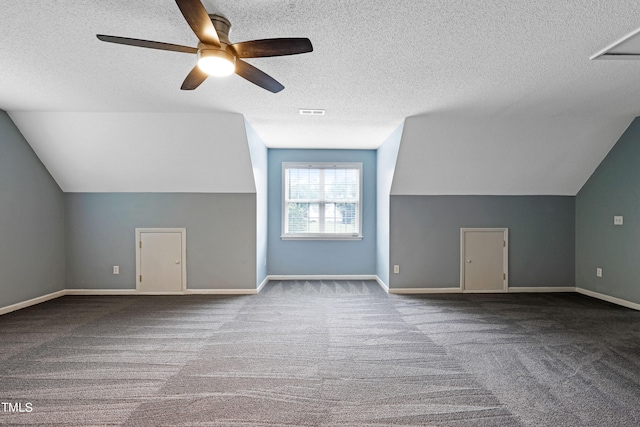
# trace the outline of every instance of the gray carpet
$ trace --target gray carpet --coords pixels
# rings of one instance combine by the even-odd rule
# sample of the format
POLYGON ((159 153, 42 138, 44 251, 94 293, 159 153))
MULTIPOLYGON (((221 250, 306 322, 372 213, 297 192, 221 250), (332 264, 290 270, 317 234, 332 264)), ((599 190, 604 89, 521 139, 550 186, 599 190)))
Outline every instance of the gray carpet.
POLYGON ((0 425, 255 426, 640 426, 640 313, 575 294, 532 294, 405 296, 386 295, 375 282, 272 282, 257 296, 227 297, 203 296, 135 296, 65 297, 0 317, 0 402, 32 403, 33 412, 11 413, 0 407, 0 425))

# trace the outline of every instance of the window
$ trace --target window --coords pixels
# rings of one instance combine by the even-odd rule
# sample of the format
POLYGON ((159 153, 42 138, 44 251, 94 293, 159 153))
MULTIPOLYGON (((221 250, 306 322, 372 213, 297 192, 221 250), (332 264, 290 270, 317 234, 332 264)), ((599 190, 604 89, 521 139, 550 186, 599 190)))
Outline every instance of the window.
POLYGON ((283 163, 283 239, 362 239, 361 219, 362 175, 362 163, 283 163))

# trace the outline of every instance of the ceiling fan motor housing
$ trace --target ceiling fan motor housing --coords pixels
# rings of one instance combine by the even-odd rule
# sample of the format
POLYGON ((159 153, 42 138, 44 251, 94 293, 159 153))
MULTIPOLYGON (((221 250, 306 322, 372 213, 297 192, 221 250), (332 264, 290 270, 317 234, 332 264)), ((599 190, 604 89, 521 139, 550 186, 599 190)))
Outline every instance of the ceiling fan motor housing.
POLYGON ((215 28, 223 50, 228 51, 235 56, 235 52, 231 46, 230 48, 231 43, 229 40, 229 35, 231 24, 227 19, 222 16, 214 14, 208 14, 215 28))
POLYGON ((220 41, 220 46, 214 46, 210 44, 199 42, 198 47, 198 63, 204 71, 211 75, 222 76, 226 76, 235 69, 236 57, 236 53, 229 40, 228 35, 231 25, 227 19, 218 15, 210 14, 209 17, 211 19, 220 41), (227 63, 232 65, 229 68, 225 67, 224 70, 219 68, 221 63, 223 64, 227 63), (210 65, 209 68, 200 60, 202 59, 210 64, 215 63, 216 65, 210 65))

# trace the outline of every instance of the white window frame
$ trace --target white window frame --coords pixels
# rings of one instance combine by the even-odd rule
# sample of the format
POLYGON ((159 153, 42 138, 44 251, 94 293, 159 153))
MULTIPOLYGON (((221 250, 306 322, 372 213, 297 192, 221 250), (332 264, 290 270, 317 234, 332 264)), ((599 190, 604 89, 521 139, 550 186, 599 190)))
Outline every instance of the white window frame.
POLYGON ((361 240, 363 237, 362 233, 363 197, 363 167, 362 163, 336 162, 282 162, 282 188, 281 207, 282 211, 281 216, 282 221, 281 226, 281 240, 361 240), (352 234, 342 233, 287 233, 288 202, 287 198, 286 177, 286 169, 297 169, 305 168, 314 169, 332 169, 336 168, 345 169, 357 169, 359 172, 359 193, 357 213, 358 228, 357 233, 352 234))

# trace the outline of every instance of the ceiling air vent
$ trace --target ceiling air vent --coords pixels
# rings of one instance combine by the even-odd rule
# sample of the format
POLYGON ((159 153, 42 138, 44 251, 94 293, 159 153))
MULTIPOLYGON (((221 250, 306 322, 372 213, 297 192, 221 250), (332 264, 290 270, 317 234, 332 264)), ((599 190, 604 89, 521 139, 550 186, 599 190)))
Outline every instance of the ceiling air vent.
POLYGON ((591 60, 600 59, 626 60, 633 59, 637 60, 640 59, 640 28, 627 35, 600 51, 590 57, 591 60))
POLYGON ((321 109, 299 109, 299 113, 302 115, 307 115, 320 116, 325 115, 325 110, 321 109))

